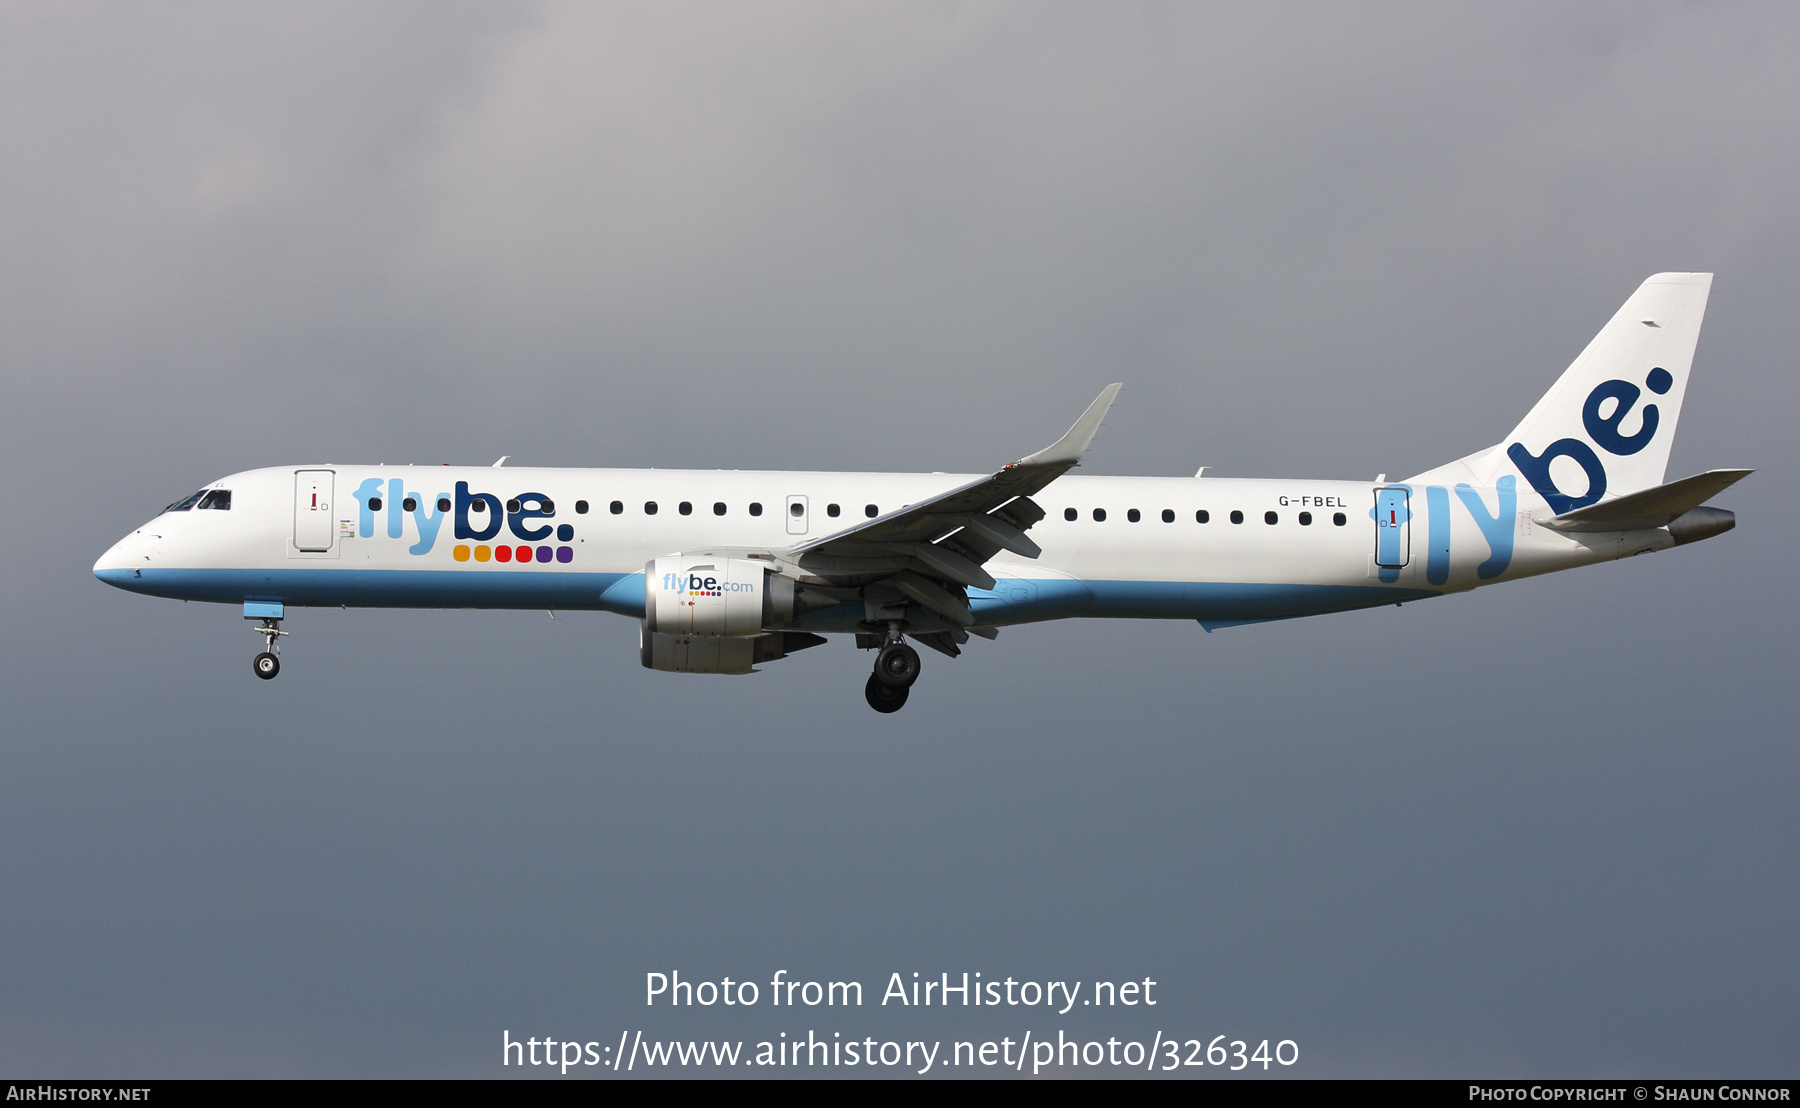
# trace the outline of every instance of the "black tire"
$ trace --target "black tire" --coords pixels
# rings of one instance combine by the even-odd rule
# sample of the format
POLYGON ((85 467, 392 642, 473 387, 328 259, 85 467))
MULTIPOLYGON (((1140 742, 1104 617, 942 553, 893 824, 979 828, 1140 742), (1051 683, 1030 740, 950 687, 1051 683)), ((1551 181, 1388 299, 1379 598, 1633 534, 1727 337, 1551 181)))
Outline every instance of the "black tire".
POLYGON ((872 709, 884 714, 889 714, 897 711, 906 704, 909 694, 908 688, 891 688, 882 684, 872 674, 865 687, 865 698, 872 709))
POLYGON ((273 679, 279 673, 280 667, 279 658, 274 654, 266 651, 257 654, 253 660, 253 671, 257 677, 266 680, 273 679))
POLYGON ((877 656, 874 668, 874 678, 888 688, 903 690, 909 688, 918 678, 921 668, 921 661, 917 652, 908 644, 901 642, 885 646, 877 656))

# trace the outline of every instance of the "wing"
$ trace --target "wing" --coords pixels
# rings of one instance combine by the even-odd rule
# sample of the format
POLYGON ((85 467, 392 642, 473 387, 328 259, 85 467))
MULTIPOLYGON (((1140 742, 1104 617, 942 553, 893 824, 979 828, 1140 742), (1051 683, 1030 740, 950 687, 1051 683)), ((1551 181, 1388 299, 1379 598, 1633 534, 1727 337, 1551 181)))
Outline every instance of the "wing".
MULTIPOLYGON (((796 546, 786 556, 811 585, 860 591, 873 626, 901 619, 909 601, 938 619, 936 624, 914 620, 906 633, 937 650, 954 655, 975 621, 968 604, 966 588, 992 589, 996 581, 982 566, 1002 550, 1035 559, 1042 549, 1024 533, 1046 513, 1030 498, 1080 461, 1122 386, 1114 382, 1103 391, 1063 437, 1049 447, 1006 466, 989 477, 952 489, 934 498, 796 546)), ((977 634, 991 633, 991 628, 975 628, 977 634)))

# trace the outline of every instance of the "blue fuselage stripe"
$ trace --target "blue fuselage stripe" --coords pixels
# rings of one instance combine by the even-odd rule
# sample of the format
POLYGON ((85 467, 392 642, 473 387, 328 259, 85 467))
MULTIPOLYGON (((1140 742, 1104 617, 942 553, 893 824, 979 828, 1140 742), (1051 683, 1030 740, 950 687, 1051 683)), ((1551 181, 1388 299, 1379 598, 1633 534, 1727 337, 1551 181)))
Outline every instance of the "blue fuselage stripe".
MULTIPOLYGON (((513 571, 280 569, 272 570, 145 569, 100 571, 97 575, 109 585, 149 595, 237 605, 247 601, 278 601, 293 607, 467 608, 601 610, 639 617, 643 616, 642 574, 523 570, 513 571)), ((1103 618, 1191 619, 1222 622, 1275 619, 1364 608, 1438 595, 1434 591, 1378 586, 1132 581, 1080 581, 1064 579, 1001 579, 994 590, 970 590, 971 611, 984 623, 1007 624, 1076 617, 1103 618)), ((800 625, 831 630, 863 618, 859 603, 808 615, 800 625)))

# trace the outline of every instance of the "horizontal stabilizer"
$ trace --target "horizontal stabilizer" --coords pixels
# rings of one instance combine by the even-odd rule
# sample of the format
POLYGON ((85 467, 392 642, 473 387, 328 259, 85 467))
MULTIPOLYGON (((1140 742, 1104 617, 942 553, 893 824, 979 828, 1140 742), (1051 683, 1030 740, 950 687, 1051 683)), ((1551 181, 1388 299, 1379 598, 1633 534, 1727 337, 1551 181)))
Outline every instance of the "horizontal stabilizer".
POLYGON ((1545 521, 1541 524, 1555 530, 1573 532, 1609 532, 1663 527, 1753 472, 1747 469, 1723 469, 1711 471, 1567 512, 1545 521))

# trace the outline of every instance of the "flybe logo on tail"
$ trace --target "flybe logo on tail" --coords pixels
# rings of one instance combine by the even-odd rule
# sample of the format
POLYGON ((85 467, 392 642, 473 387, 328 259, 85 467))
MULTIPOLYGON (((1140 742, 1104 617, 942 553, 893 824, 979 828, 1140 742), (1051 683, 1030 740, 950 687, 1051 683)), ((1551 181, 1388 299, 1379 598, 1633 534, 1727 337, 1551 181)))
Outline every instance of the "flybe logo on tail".
MULTIPOLYGON (((1589 443, 1567 436, 1552 443, 1539 455, 1532 455, 1521 442, 1510 444, 1506 453, 1526 479, 1558 515, 1599 501, 1607 489, 1607 473, 1600 457, 1589 443), (1560 490, 1549 470, 1556 458, 1569 458, 1583 469, 1589 484, 1585 493, 1577 498, 1560 490)), ((1624 457, 1643 451, 1655 436, 1660 422, 1660 412, 1655 402, 1643 405, 1640 428, 1632 435, 1621 433, 1620 426, 1642 396, 1640 388, 1631 382, 1615 379, 1601 382, 1590 392, 1582 407, 1583 426, 1592 442, 1612 455, 1624 457)), ((1673 385, 1673 375, 1659 366, 1650 371, 1644 383, 1656 395, 1666 394, 1673 385)))

